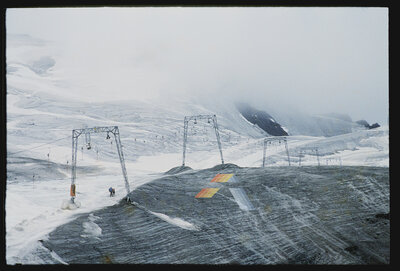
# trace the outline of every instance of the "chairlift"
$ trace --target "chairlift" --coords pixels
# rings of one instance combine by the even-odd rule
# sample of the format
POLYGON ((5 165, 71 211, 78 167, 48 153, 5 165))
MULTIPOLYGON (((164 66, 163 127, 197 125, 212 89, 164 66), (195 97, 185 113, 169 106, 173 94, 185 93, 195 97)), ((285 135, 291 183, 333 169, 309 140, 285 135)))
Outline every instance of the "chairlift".
POLYGON ((107 134, 106 139, 110 139, 109 133, 107 131, 107 134))
POLYGON ((197 120, 195 118, 194 123, 195 124, 197 124, 197 120))
POLYGON ((89 151, 91 149, 91 145, 90 143, 91 139, 90 137, 90 133, 86 133, 85 135, 86 147, 89 151))

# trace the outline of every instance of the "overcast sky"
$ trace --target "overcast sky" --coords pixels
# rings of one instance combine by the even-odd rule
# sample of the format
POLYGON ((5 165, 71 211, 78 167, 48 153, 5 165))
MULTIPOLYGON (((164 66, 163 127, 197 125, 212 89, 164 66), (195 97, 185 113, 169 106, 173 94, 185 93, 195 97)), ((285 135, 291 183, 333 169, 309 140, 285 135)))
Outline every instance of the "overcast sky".
POLYGON ((146 8, 58 8, 8 9, 6 15, 6 29, 8 34, 27 34, 50 42, 59 50, 55 57, 57 66, 75 82, 92 82, 79 90, 82 95, 92 95, 96 92, 103 100, 118 97, 166 97, 192 94, 222 98, 228 96, 257 101, 259 104, 278 103, 303 109, 309 113, 341 112, 349 114, 353 120, 364 119, 373 122, 387 123, 388 115, 388 8, 297 8, 291 7, 223 8, 146 8))

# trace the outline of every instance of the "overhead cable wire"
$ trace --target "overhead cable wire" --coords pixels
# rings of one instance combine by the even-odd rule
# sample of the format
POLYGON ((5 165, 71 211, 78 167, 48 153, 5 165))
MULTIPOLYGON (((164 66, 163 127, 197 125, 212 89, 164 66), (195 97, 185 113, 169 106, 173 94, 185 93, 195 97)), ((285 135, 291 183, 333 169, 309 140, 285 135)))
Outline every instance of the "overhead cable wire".
POLYGON ((66 136, 68 137, 65 137, 49 142, 41 145, 26 149, 22 150, 12 153, 8 153, 9 155, 12 154, 16 154, 18 153, 27 151, 38 148, 48 145, 49 145, 55 142, 60 141, 64 139, 68 138, 71 136, 66 136))

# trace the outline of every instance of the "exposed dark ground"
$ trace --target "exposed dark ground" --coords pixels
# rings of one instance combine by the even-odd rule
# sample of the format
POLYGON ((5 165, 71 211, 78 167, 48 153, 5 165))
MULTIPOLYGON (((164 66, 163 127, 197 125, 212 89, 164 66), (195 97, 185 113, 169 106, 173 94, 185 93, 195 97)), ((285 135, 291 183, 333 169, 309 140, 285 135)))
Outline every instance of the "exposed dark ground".
MULTIPOLYGON (((243 168, 229 164, 204 170, 171 170, 176 172, 141 186, 131 192, 130 197, 136 204, 122 200, 119 204, 79 216, 74 220, 57 228, 41 243, 48 249, 54 252, 67 263, 196 264, 389 264, 390 245, 389 169, 377 167, 347 167, 343 166, 243 168), (251 211, 240 210, 228 188, 243 188, 255 209, 251 211), (214 183, 209 182, 218 173, 233 173, 239 183, 214 183), (205 187, 220 187, 219 191, 210 199, 198 199, 194 196, 205 187), (168 223, 162 214, 166 215, 173 223, 168 223)), ((42 258, 48 263, 57 262, 48 253, 43 252, 42 258)))

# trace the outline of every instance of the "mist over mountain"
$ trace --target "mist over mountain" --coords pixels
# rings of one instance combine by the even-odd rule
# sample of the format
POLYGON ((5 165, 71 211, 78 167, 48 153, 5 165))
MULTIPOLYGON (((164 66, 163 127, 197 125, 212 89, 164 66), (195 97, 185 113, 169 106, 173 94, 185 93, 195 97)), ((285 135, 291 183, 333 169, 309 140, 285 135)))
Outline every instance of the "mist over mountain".
MULTIPOLYGON (((94 101, 127 100, 141 100, 163 97, 165 101, 173 97, 208 95, 224 104, 229 96, 237 100, 250 99, 262 103, 275 104, 293 113, 295 106, 304 114, 317 115, 335 112, 348 115, 355 120, 364 119, 372 123, 387 124, 388 108, 388 10, 381 8, 212 8, 69 8, 61 9, 7 9, 7 58, 16 61, 23 59, 31 64, 43 57, 51 57, 56 64, 50 69, 55 83, 69 85, 65 91, 86 100, 94 101)), ((254 107, 264 111, 278 119, 268 108, 249 103, 254 107)), ((34 65, 37 71, 43 70, 42 64, 52 64, 41 61, 39 65, 34 65)))
MULTIPOLYGON (((209 91, 200 92, 192 91, 180 93, 167 91, 158 96, 143 99, 146 95, 131 96, 131 94, 123 95, 116 93, 111 101, 123 103, 142 101, 166 106, 172 109, 180 108, 189 114, 215 113, 220 115, 231 129, 241 131, 249 124, 243 124, 243 119, 256 126, 248 130, 250 135, 257 137, 264 135, 278 136, 289 135, 332 136, 349 133, 356 128, 363 127, 370 128, 370 126, 361 125, 353 122, 351 116, 342 112, 315 114, 307 113, 307 108, 303 108, 301 103, 294 103, 292 98, 283 99, 276 95, 256 96, 254 91, 248 96, 238 92, 234 89, 231 91, 225 86, 213 94, 209 91), (187 101, 202 106, 189 108, 183 104, 187 101), (238 111, 238 115, 231 113, 238 111)), ((7 65, 7 74, 12 75, 18 71, 26 76, 27 80, 34 83, 27 88, 13 77, 8 78, 14 87, 21 86, 25 91, 42 92, 54 97, 63 97, 77 101, 92 102, 98 102, 105 101, 101 92, 89 96, 83 95, 80 89, 92 88, 87 78, 83 83, 81 75, 69 81, 70 76, 75 73, 64 74, 60 72, 66 68, 63 56, 53 52, 52 43, 26 35, 9 34, 8 43, 10 47, 7 65), (39 81, 51 83, 38 85, 39 81)), ((114 93, 114 89, 110 89, 104 97, 114 93)), ((120 88, 119 82, 115 81, 115 87, 120 88)))

